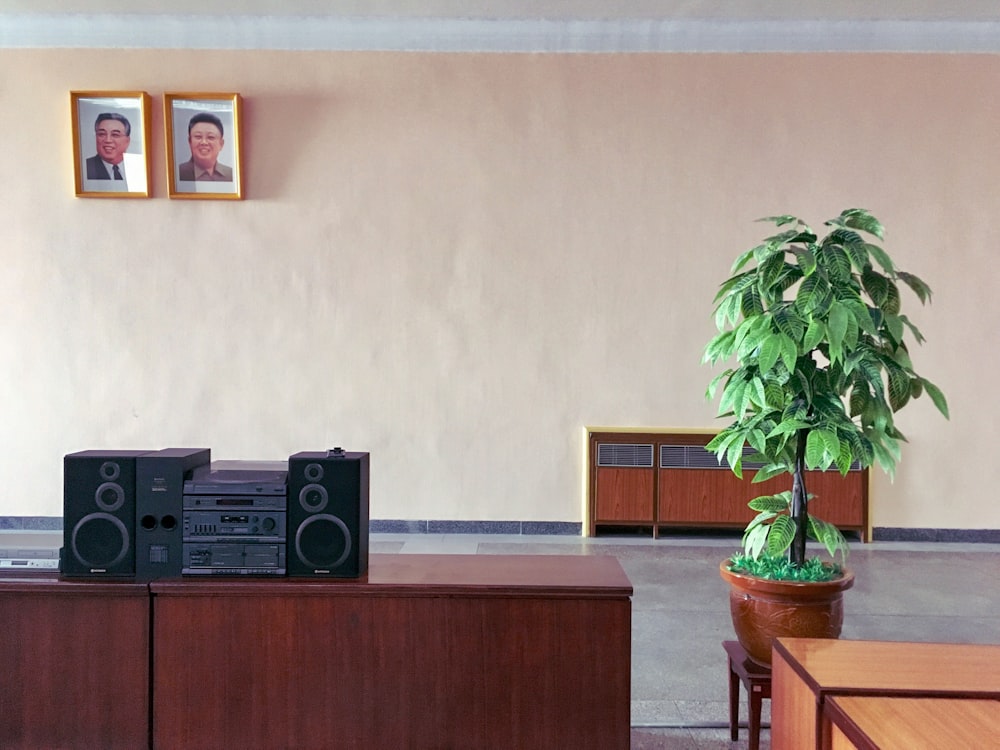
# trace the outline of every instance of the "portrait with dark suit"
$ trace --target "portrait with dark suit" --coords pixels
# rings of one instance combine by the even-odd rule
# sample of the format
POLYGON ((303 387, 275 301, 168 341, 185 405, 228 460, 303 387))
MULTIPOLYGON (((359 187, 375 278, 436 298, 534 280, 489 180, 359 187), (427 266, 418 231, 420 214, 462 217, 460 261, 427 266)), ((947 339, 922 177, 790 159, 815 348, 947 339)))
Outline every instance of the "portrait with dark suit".
POLYGON ((144 131, 147 126, 148 96, 141 92, 135 95, 115 94, 104 95, 72 93, 74 117, 74 154, 77 196, 105 197, 148 197, 148 160, 143 148, 148 136, 144 131))

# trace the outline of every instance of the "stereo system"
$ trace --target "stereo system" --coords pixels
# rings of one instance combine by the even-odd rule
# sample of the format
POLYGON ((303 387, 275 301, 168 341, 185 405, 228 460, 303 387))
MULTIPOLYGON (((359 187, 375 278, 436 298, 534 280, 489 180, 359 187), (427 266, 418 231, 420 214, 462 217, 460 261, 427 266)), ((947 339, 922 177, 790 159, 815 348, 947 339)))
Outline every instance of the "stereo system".
POLYGON ((338 449, 321 452, 299 452, 282 461, 212 461, 210 448, 172 448, 161 450, 87 450, 64 457, 64 539, 58 566, 63 577, 146 580, 215 575, 359 578, 368 570, 369 454, 338 449))

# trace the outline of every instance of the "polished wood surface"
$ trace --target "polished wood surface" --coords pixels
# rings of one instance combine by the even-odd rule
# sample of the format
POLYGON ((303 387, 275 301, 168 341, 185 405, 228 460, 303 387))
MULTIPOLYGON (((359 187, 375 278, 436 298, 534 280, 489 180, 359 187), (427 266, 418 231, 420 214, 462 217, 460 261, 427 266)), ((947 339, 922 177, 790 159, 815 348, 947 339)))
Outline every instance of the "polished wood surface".
POLYGON ((958 748, 986 748, 1000 746, 1000 701, 950 698, 907 698, 874 696, 836 696, 827 700, 824 705, 824 718, 832 724, 831 750, 952 750, 958 748))
POLYGON ((367 578, 359 581, 204 581, 154 582, 153 735, 156 748, 450 748, 629 748, 631 586, 615 558, 600 556, 371 555, 367 578))
POLYGON ((130 583, 63 581, 54 576, 21 579, 0 577, 0 746, 6 750, 54 748, 111 749, 133 750, 148 747, 149 657, 149 599, 146 585, 130 583))
POLYGON ((598 470, 596 477, 594 514, 596 523, 618 524, 625 523, 650 524, 654 523, 654 468, 618 467, 603 467, 598 470))
POLYGON ((934 692, 942 695, 957 694, 967 697, 1000 697, 1000 645, 811 639, 782 639, 775 642, 775 653, 783 656, 814 690, 829 692, 879 693, 934 692))
MULTIPOLYGON (((684 432, 624 430, 619 432, 595 430, 589 433, 589 475, 588 534, 595 535, 599 526, 651 526, 656 537, 661 527, 714 527, 737 528, 745 526, 755 515, 746 505, 754 497, 790 489, 789 477, 776 477, 756 485, 752 481, 757 471, 746 469, 742 480, 726 468, 692 466, 680 468, 660 468, 660 446, 705 446, 715 435, 710 431, 684 432), (651 467, 597 466, 598 444, 635 443, 652 445, 655 465, 651 467)), ((806 472, 807 488, 814 498, 810 507, 815 514, 845 530, 858 532, 864 540, 868 538, 868 470, 854 470, 844 476, 833 470, 806 472)))
POLYGON ((407 594, 411 596, 472 595, 479 597, 502 596, 557 598, 567 597, 616 598, 632 596, 632 585, 615 558, 602 555, 470 555, 435 554, 370 554, 368 574, 358 579, 343 579, 212 577, 154 581, 150 586, 153 593, 160 596, 182 595, 242 596, 255 593, 286 593, 298 596, 381 595, 407 594))
POLYGON ((992 699, 1000 697, 1000 645, 890 642, 783 638, 774 643, 772 671, 772 750, 800 750, 805 747, 831 747, 830 725, 821 721, 824 701, 833 696, 850 695, 992 699))
MULTIPOLYGON (((723 525, 744 525, 757 514, 746 506, 750 500, 761 495, 776 494, 791 488, 790 476, 775 477, 759 484, 751 482, 757 471, 745 471, 742 481, 730 471, 718 469, 659 469, 659 521, 663 523, 686 524, 693 522, 723 525)), ((864 514, 867 476, 862 472, 851 472, 845 477, 836 472, 807 471, 806 485, 810 493, 816 496, 810 503, 810 511, 820 517, 845 529, 862 531, 866 521, 864 514)))

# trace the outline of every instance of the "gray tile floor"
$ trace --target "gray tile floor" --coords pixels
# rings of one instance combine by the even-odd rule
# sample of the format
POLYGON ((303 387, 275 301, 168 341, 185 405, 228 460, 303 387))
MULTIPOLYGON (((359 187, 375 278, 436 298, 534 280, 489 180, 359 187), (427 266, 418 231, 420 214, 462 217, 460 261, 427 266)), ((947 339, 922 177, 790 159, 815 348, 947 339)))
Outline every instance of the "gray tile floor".
MULTIPOLYGON (((376 553, 533 554, 614 555, 633 583, 632 714, 632 748, 646 750, 711 750, 747 747, 746 729, 741 726, 739 742, 729 740, 726 671, 721 641, 732 638, 726 586, 717 573, 718 563, 736 549, 739 538, 672 535, 655 540, 639 536, 600 537, 398 534, 373 534, 370 549, 376 553)), ((875 542, 854 544, 848 563, 857 576, 854 588, 846 596, 844 638, 982 643, 1000 643, 1000 545, 977 544, 875 542)), ((52 532, 0 532, 0 548, 59 547, 61 535, 52 532)), ((765 728, 760 747, 767 750, 769 737, 765 728)), ((742 720, 746 721, 746 697, 741 703, 742 720)), ((765 727, 770 712, 765 702, 765 727)))

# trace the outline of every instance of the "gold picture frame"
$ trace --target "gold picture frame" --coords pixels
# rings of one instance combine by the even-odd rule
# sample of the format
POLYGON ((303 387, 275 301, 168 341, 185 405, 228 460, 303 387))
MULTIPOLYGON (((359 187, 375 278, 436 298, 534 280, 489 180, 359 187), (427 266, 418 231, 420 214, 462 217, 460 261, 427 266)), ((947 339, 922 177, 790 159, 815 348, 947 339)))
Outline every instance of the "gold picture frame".
POLYGON ((241 124, 241 96, 235 93, 167 93, 163 95, 169 197, 181 199, 242 199, 241 124))
POLYGON ((150 194, 150 97, 145 91, 70 91, 75 195, 79 197, 112 198, 148 198, 150 194))

